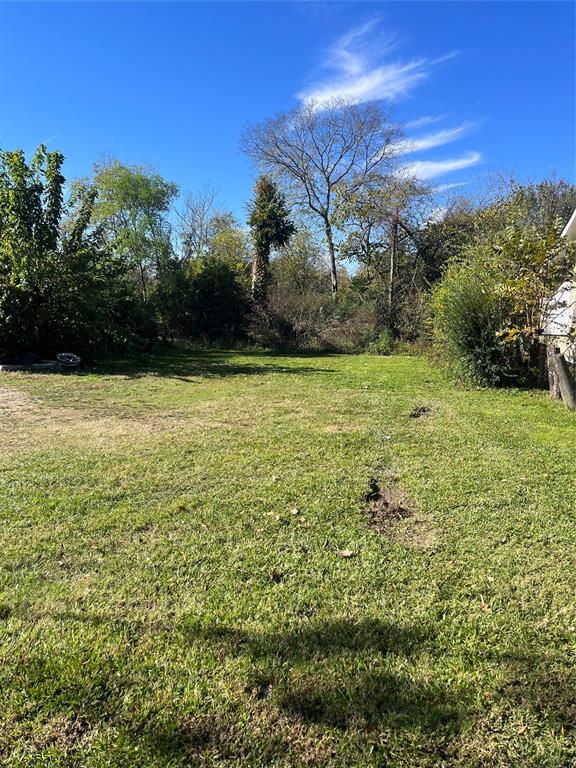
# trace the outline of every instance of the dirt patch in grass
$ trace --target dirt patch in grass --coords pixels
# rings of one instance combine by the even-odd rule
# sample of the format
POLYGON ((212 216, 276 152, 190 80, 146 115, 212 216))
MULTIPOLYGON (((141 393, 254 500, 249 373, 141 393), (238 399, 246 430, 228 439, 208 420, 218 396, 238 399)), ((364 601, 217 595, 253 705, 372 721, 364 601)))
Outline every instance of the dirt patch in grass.
POLYGON ((0 387, 0 414, 5 415, 12 414, 17 415, 29 411, 34 410, 38 404, 36 400, 26 393, 21 391, 5 387, 0 387))
POLYGON ((365 498, 366 503, 365 512, 372 527, 389 539, 405 545, 425 549, 433 548, 436 541, 436 532, 429 522, 421 517, 417 504, 406 495, 398 486, 392 485, 382 489, 377 480, 373 478, 370 482, 370 489, 365 498))
POLYGON ((417 406, 408 414, 410 418, 414 419, 423 417, 424 416, 428 416, 432 414, 434 410, 430 406, 426 405, 417 406))
POLYGON ((370 490, 366 497, 367 506, 366 510, 371 520, 373 526, 380 529, 394 522, 405 519, 412 516, 416 510, 416 504, 406 497, 404 493, 397 487, 390 487, 381 489, 377 480, 373 478, 370 482, 370 490))
MULTIPOLYGON (((78 407, 75 403, 59 405, 45 402, 22 391, 0 386, 0 432, 0 454, 20 449, 26 451, 49 445, 54 442, 108 448, 120 443, 130 443, 168 433, 200 433, 213 430, 256 429, 259 425, 259 419, 246 418, 245 409, 216 407, 211 403, 199 403, 194 411, 186 410, 170 411, 158 409, 143 409, 114 404, 106 408, 99 403, 92 407, 78 407)), ((263 416, 262 408, 259 417, 263 416)))

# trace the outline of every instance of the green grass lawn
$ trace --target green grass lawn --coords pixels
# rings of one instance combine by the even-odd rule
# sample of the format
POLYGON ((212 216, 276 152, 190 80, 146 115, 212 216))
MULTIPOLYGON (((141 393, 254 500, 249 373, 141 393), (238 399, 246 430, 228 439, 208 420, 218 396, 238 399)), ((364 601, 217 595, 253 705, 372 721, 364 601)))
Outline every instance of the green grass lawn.
POLYGON ((6 374, 0 380, 0 764, 4 766, 162 767, 197 766, 463 766, 576 766, 576 418, 539 392, 456 390, 424 358, 328 356, 307 357, 191 352, 179 348, 154 356, 142 368, 120 364, 82 376, 6 374), (365 496, 377 487, 405 494, 412 515, 371 515, 365 496), (408 415, 421 404, 432 409, 417 419, 408 415))

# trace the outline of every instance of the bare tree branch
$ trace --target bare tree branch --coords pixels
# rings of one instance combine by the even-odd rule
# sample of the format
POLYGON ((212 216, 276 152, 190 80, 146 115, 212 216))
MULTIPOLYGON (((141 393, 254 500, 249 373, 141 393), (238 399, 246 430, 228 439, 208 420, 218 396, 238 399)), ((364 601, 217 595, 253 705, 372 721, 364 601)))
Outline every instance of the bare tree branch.
POLYGON ((330 259, 333 295, 338 293, 338 280, 334 230, 340 207, 350 193, 359 191, 363 187, 374 183, 374 177, 380 177, 391 169, 395 159, 400 131, 382 112, 376 104, 354 104, 340 99, 321 106, 310 103, 254 126, 245 128, 241 141, 241 149, 263 170, 274 174, 284 185, 292 202, 319 218, 323 227, 330 259))

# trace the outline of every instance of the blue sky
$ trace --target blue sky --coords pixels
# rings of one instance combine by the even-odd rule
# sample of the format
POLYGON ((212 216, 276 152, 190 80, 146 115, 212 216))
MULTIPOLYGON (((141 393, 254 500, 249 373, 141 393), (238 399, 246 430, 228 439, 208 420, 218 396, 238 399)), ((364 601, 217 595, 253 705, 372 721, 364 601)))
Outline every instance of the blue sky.
POLYGON ((548 2, 395 2, 387 3, 205 2, 63 2, 8 2, 0 4, 0 148, 33 150, 41 141, 65 154, 67 178, 88 174, 94 161, 108 154, 130 163, 149 164, 190 192, 209 182, 219 189, 221 200, 241 216, 255 176, 248 160, 238 153, 241 126, 289 108, 308 98, 345 94, 357 100, 380 99, 406 127, 411 143, 405 161, 417 175, 442 188, 464 193, 493 170, 513 171, 521 180, 537 180, 552 173, 575 182, 575 3, 548 2))

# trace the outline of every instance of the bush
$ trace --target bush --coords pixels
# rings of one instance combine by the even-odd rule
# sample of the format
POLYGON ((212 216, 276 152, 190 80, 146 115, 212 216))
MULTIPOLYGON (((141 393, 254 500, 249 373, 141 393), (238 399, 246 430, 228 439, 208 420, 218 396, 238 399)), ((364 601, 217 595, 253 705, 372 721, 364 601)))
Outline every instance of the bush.
POLYGON ((377 318, 373 308, 369 306, 361 306, 351 311, 349 307, 343 306, 334 308, 333 316, 327 323, 322 335, 323 340, 330 350, 351 354, 367 352, 369 347, 378 337, 375 328, 377 318))
POLYGON ((311 292, 307 294, 284 294, 273 291, 267 308, 254 306, 251 313, 248 333, 250 340, 254 345, 283 351, 298 350, 325 352, 391 354, 394 347, 392 336, 387 331, 379 332, 375 330, 375 315, 372 308, 364 306, 354 308, 336 303, 331 297, 311 292))
POLYGON ((483 224, 489 223, 487 230, 480 229, 474 242, 462 249, 460 260, 450 264, 434 297, 435 333, 450 364, 463 379, 472 383, 501 386, 509 384, 533 386, 544 383, 543 346, 541 342, 542 315, 559 285, 573 276, 576 262, 576 246, 560 236, 563 224, 559 219, 535 224, 532 219, 535 212, 526 207, 524 197, 515 195, 503 203, 482 211, 483 224))
POLYGON ((246 332, 245 328, 249 306, 248 298, 236 270, 224 261, 214 258, 207 258, 196 273, 192 275, 188 289, 188 302, 183 314, 186 332, 191 338, 202 339, 212 342, 222 342, 230 345, 245 338, 246 332))
POLYGON ((387 356, 396 352, 397 346, 397 342, 390 330, 386 329, 379 333, 375 333, 375 339, 367 345, 366 351, 372 354, 387 356))
POLYGON ((256 304, 252 308, 249 318, 247 334, 250 343, 256 347, 275 350, 283 352, 294 350, 299 348, 297 336, 293 325, 289 320, 269 307, 256 304))
POLYGON ((290 343, 295 348, 306 350, 319 350, 324 348, 323 333, 327 320, 333 312, 333 301, 329 296, 318 291, 283 291, 277 285, 271 289, 268 305, 269 315, 276 317, 277 331, 281 330, 286 343, 290 343))
POLYGON ((485 386, 498 386, 506 383, 514 372, 513 349, 501 343, 498 336, 507 316, 506 300, 500 294, 496 277, 487 266, 478 261, 472 259, 468 261, 450 264, 442 282, 433 295, 434 328, 436 340, 441 346, 448 362, 458 377, 469 383, 485 386))

